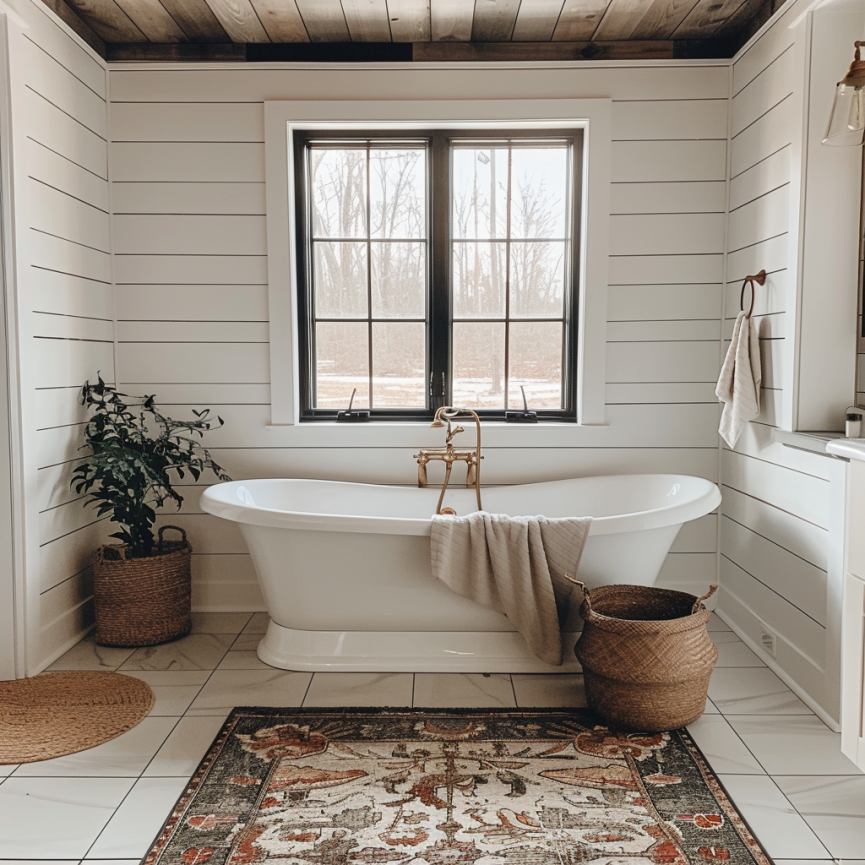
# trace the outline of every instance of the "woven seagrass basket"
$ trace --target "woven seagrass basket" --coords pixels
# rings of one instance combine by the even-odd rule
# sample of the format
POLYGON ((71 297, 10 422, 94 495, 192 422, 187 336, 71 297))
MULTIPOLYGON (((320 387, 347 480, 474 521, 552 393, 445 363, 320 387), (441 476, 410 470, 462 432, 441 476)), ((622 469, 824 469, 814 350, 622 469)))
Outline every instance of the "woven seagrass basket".
POLYGON ((123 546, 104 546, 99 549, 94 569, 94 593, 96 626, 95 639, 99 645, 130 647, 149 646, 175 639, 188 633, 191 628, 191 549, 183 529, 171 526, 160 527, 156 554, 148 557, 127 558, 123 546), (164 541, 163 534, 168 529, 180 531, 182 541, 164 541))
POLYGON ((646 586, 610 585, 588 591, 583 584, 585 599, 580 610, 585 627, 574 651, 583 668, 587 702, 590 708, 613 727, 650 732, 673 730, 695 721, 704 711, 710 677, 719 653, 711 640, 706 627, 710 614, 703 603, 717 590, 713 584, 707 594, 699 598, 687 593, 646 586))

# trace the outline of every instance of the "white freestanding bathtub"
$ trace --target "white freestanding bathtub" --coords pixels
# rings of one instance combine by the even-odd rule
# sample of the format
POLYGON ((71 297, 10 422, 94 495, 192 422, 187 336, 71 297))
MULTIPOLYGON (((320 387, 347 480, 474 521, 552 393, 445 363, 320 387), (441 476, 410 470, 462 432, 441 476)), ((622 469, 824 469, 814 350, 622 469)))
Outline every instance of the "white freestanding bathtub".
MULTIPOLYGON (((505 616, 452 593, 431 575, 429 543, 430 525, 440 490, 299 479, 263 479, 222 483, 205 490, 200 505, 207 512, 238 523, 251 554, 272 623, 257 650, 265 664, 295 670, 376 671, 566 672, 579 668, 570 649, 581 626, 577 610, 582 594, 576 589, 568 624, 565 666, 551 667, 533 656, 505 616)), ((591 515, 593 520, 577 576, 590 587, 613 583, 653 584, 682 523, 712 512, 722 500, 718 488, 707 480, 691 476, 646 474, 595 477, 482 489, 484 509, 492 513, 557 517, 591 515)), ((473 489, 448 490, 446 503, 462 516, 476 509, 473 489)))

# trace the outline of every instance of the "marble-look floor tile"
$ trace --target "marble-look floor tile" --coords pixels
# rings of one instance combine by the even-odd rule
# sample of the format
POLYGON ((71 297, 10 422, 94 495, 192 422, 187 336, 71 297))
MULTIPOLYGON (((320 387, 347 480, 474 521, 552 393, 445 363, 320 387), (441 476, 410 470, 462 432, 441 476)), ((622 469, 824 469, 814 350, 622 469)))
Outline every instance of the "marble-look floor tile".
POLYGON ((715 772, 734 774, 765 774, 764 770, 756 759, 723 716, 705 713, 701 718, 689 725, 687 729, 715 772))
POLYGON ((149 716, 182 716, 209 677, 210 671, 201 670, 183 671, 176 670, 162 671, 139 671, 127 670, 123 674, 145 681, 154 692, 155 704, 149 716))
POLYGON ((182 717, 144 772, 143 776, 178 777, 190 778, 206 753, 224 723, 223 716, 182 717))
POLYGON ((254 613, 242 632, 244 634, 259 634, 263 635, 267 630, 270 620, 269 614, 265 612, 254 613))
POLYGON ((15 772, 15 777, 138 777, 163 744, 178 721, 177 717, 147 717, 134 727, 114 739, 92 748, 53 759, 24 764, 15 772))
POLYGON ((709 696, 723 714, 792 714, 813 715, 811 711, 769 668, 735 668, 715 667, 709 686, 709 696))
POLYGON ((743 642, 732 632, 716 632, 712 634, 712 639, 718 649, 719 655, 717 663, 717 667, 765 667, 764 662, 743 642))
POLYGON ((828 857, 824 859, 815 859, 811 858, 807 859, 774 859, 773 865, 857 865, 851 860, 841 860, 840 863, 836 859, 828 857))
MULTIPOLYGON (((99 859, 93 859, 85 858, 83 862, 91 862, 96 865, 97 861, 101 865, 140 865, 140 858, 123 858, 107 859, 103 858, 99 859)), ((7 865, 7 863, 3 863, 3 865, 7 865)))
POLYGON ((516 706, 514 694, 510 676, 506 674, 489 674, 415 673, 414 705, 419 707, 440 708, 474 708, 497 707, 510 708, 516 706))
POLYGON ((316 673, 313 677, 304 701, 304 706, 315 707, 360 706, 388 706, 407 707, 412 706, 413 675, 409 673, 338 673, 316 673))
POLYGON ((770 775, 861 775, 861 771, 840 750, 840 734, 832 732, 817 716, 761 716, 728 714, 724 716, 770 775))
POLYGON ((731 775, 719 774, 720 779, 730 797, 770 857, 775 858, 801 858, 812 859, 831 858, 829 852, 770 777, 754 775, 731 775))
POLYGON ((95 859, 86 858, 82 861, 86 862, 99 863, 99 865, 140 865, 140 858, 117 858, 107 859, 105 858, 95 859))
POLYGON ((586 706, 584 683, 582 674, 512 674, 512 680, 517 704, 520 708, 543 707, 561 707, 580 708, 586 706))
POLYGON ((704 714, 720 714, 720 711, 716 705, 707 697, 704 710, 704 714))
POLYGON ((79 859, 17 859, 12 859, 2 858, 2 851, 0 851, 0 862, 4 865, 78 865, 79 859))
POLYGON ((99 671, 114 671, 134 653, 135 649, 131 648, 116 648, 96 645, 94 637, 92 633, 84 638, 48 667, 47 671, 69 671, 76 670, 99 671))
POLYGON ((231 651, 256 651, 264 635, 256 633, 241 633, 231 646, 231 651))
POLYGON ((857 777, 799 776, 778 777, 777 783, 833 856, 852 858, 865 856, 865 774, 857 777))
POLYGON ((5 857, 28 859, 63 859, 83 857, 132 786, 133 778, 57 778, 11 777, 0 786, 0 849, 5 857))
POLYGON ((265 670, 221 670, 214 672, 187 712, 187 716, 218 715, 226 716, 235 706, 301 706, 312 674, 269 669, 265 670))
POLYGON ((249 622, 252 617, 252 613, 217 612, 192 612, 192 633, 208 633, 213 634, 218 633, 238 635, 249 622))
POLYGON ((257 653, 253 650, 232 650, 227 653, 220 663, 217 669, 221 670, 230 669, 240 670, 271 669, 275 669, 258 658, 257 653))
POLYGON ((18 767, 18 764, 0 764, 0 780, 7 776, 12 774, 18 767))
POLYGON ((120 672, 131 670, 154 671, 183 670, 212 670, 216 668, 234 640, 233 635, 217 634, 192 634, 174 642, 137 649, 129 659, 122 664, 120 672))
POLYGON ((105 827, 88 853, 89 858, 122 858, 143 857, 148 850, 187 784, 187 778, 148 778, 139 779, 105 827))
POLYGON ((708 631, 713 632, 728 632, 732 630, 729 627, 716 613, 712 613, 707 624, 708 631))

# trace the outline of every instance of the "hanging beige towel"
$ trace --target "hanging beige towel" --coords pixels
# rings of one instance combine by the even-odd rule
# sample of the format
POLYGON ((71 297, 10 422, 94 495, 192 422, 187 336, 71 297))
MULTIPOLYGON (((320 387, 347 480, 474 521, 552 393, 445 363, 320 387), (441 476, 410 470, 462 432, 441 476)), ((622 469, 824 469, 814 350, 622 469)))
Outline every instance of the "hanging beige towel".
POLYGON ((550 519, 543 517, 512 517, 479 511, 463 517, 433 516, 431 535, 431 557, 433 574, 454 592, 506 615, 525 639, 529 647, 539 658, 552 665, 562 665, 561 623, 567 614, 573 584, 562 575, 576 575, 592 517, 550 519))
POLYGON ((734 324, 732 339, 723 364, 716 390, 716 396, 724 403, 718 432, 730 447, 734 447, 746 423, 758 417, 760 410, 760 390, 762 377, 759 341, 756 328, 750 316, 744 312, 740 312, 734 324))

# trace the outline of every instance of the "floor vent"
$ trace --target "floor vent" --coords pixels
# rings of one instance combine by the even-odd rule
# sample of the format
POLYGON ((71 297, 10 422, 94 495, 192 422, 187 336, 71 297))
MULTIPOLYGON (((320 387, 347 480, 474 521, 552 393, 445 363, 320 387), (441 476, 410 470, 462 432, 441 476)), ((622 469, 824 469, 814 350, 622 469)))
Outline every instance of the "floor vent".
POLYGON ((774 658, 776 655, 776 639, 773 633, 765 631, 761 631, 760 636, 760 641, 763 649, 774 658))

